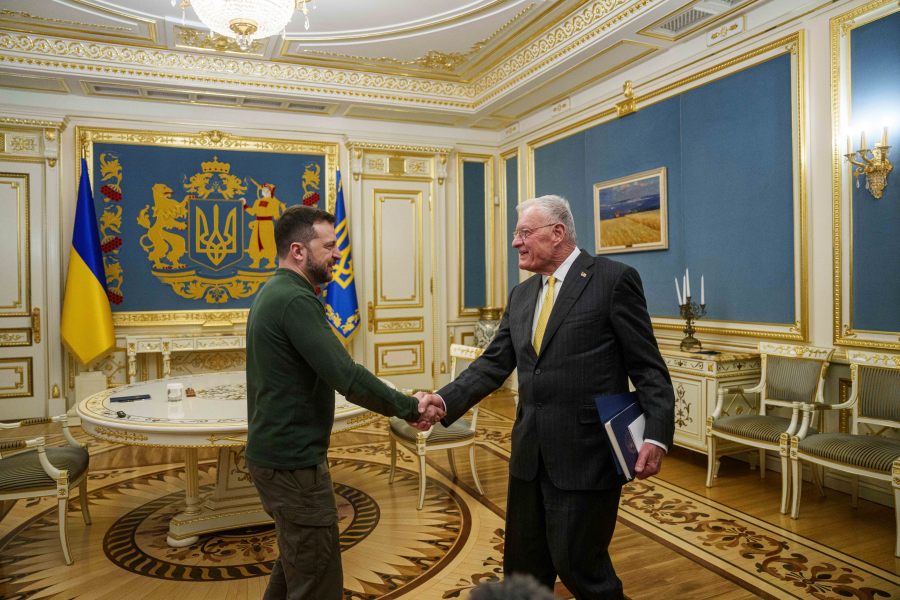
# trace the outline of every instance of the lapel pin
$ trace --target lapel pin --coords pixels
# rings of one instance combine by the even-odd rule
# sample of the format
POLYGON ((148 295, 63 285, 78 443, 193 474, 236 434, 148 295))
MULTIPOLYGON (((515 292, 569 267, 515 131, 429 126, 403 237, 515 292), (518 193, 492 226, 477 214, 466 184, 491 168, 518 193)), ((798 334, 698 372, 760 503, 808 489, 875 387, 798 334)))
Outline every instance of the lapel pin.
POLYGON ((584 278, 585 277, 587 276, 587 273, 583 271, 580 274, 580 276, 584 278))

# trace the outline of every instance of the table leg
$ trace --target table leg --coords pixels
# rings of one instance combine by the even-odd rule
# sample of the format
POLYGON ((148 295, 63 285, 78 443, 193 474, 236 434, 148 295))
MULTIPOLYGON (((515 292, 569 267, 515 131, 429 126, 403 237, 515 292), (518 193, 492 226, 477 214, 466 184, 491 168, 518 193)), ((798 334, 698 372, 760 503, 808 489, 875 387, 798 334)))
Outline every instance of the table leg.
POLYGON ((188 447, 185 451, 185 514, 199 514, 201 501, 199 495, 198 449, 188 447))

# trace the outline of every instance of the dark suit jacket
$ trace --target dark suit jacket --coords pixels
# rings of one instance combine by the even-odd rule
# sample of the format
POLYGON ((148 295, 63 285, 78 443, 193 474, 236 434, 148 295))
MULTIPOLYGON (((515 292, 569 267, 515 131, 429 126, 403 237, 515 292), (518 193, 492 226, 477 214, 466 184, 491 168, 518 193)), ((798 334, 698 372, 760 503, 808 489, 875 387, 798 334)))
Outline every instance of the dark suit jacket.
POLYGON ((645 437, 671 446, 674 430, 674 396, 671 380, 653 334, 639 275, 632 267, 601 257, 594 257, 582 250, 561 285, 546 328, 539 357, 532 348, 532 324, 542 280, 537 274, 512 289, 497 335, 483 354, 452 382, 438 391, 447 404, 446 426, 459 418, 475 404, 502 384, 515 367, 518 371, 519 401, 512 436, 511 475, 529 481, 536 476, 540 455, 551 479, 559 489, 576 490, 606 489, 621 485, 624 480, 616 471, 594 400, 597 395, 627 391, 630 377, 646 417, 645 437))

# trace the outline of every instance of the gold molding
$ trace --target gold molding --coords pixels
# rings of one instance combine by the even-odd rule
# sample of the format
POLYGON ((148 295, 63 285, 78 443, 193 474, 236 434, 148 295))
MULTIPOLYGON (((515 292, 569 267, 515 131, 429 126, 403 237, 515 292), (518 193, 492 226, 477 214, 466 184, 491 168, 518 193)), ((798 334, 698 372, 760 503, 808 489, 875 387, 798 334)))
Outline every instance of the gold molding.
POLYGON ((374 319, 375 334, 382 333, 390 334, 397 333, 407 333, 424 332, 424 317, 399 317, 395 318, 390 318, 374 319))
POLYGON ((373 289, 374 309, 419 308, 425 308, 424 287, 424 281, 425 277, 423 255, 424 249, 422 245, 423 230, 422 213, 427 207, 425 203, 425 191, 414 189, 388 189, 374 188, 372 192, 372 237, 374 260, 374 285, 373 289), (379 205, 384 203, 383 196, 393 194, 411 203, 414 214, 416 231, 414 243, 418 245, 416 256, 417 271, 415 275, 413 296, 409 298, 409 302, 400 301, 396 302, 388 300, 383 294, 382 274, 381 263, 384 253, 380 245, 384 237, 380 234, 380 224, 383 219, 379 205))
POLYGON ((32 330, 29 328, 8 328, 6 329, 0 329, 0 347, 19 347, 32 345, 32 330))
MULTIPOLYGON (((800 239, 794 241, 795 279, 794 285, 795 319, 792 324, 778 324, 730 321, 725 326, 711 325, 696 326, 696 332, 756 338, 770 338, 800 341, 807 341, 809 333, 808 312, 808 267, 809 244, 807 226, 806 137, 805 132, 806 114, 805 31, 799 30, 683 77, 634 98, 637 110, 699 86, 708 84, 752 67, 759 63, 783 54, 790 54, 792 58, 792 141, 795 165, 795 184, 794 205, 798 221, 794 225, 800 239), (733 327, 734 323, 755 326, 744 328, 733 327)), ((622 96, 613 96, 606 101, 613 105, 563 127, 540 135, 526 142, 526 175, 527 197, 534 197, 535 181, 534 155, 536 149, 610 120, 618 114, 614 102, 622 96)), ((684 326, 675 317, 658 316, 651 318, 654 328, 666 330, 680 330, 684 326)), ((678 66, 672 73, 684 69, 678 66)))
POLYGON ((65 126, 63 121, 54 121, 34 119, 21 118, 0 116, 0 125, 28 128, 45 128, 56 129, 62 131, 65 126))
POLYGON ((453 147, 410 145, 369 142, 351 141, 346 144, 348 150, 364 150, 389 152, 424 155, 448 154, 453 151, 453 147))
MULTIPOLYGON (((14 309, 18 307, 18 311, 0 313, 0 318, 31 316, 32 300, 31 291, 31 241, 30 228, 31 224, 30 201, 30 175, 26 173, 0 172, 0 177, 8 181, 0 181, 3 184, 9 184, 12 189, 16 190, 17 198, 17 212, 23 211, 24 229, 22 233, 21 243, 17 242, 16 253, 16 264, 18 279, 20 286, 20 296, 17 303, 8 307, 0 307, 0 311, 7 308, 14 309), (20 254, 24 247, 24 260, 20 254)), ((10 160, 5 155, 2 160, 10 160)), ((17 221, 16 226, 18 232, 19 225, 17 221)), ((43 161, 43 156, 38 159, 43 161)))
POLYGON ((853 29, 897 12, 900 8, 896 0, 874 0, 830 19, 831 73, 832 159, 832 189, 833 305, 833 341, 834 345, 890 350, 900 350, 900 332, 875 331, 854 329, 852 319, 853 294, 852 285, 852 259, 853 251, 852 218, 853 203, 852 180, 844 166, 841 150, 842 125, 843 119, 842 100, 846 92, 847 111, 849 115, 852 90, 845 89, 844 83, 849 81, 850 55, 850 35, 853 29), (842 73, 842 60, 845 56, 848 72, 845 77, 842 73), (844 256, 846 252, 847 258, 847 282, 844 281, 844 256), (849 239, 844 239, 845 220, 849 239))
POLYGON ((570 14, 565 20, 544 34, 540 39, 532 41, 473 82, 473 91, 475 98, 474 107, 479 107, 498 95, 551 64, 570 54, 586 43, 623 21, 649 9, 658 0, 636 0, 627 8, 601 23, 602 19, 611 14, 622 5, 626 4, 631 0, 596 0, 579 12, 570 14), (530 68, 523 70, 516 70, 521 64, 530 64, 530 68), (568 44, 560 49, 556 49, 563 44, 568 44), (583 33, 581 37, 576 36, 583 33))
MULTIPOLYGON (((502 300, 505 304, 509 294, 509 252, 511 241, 506 239, 507 227, 507 218, 509 205, 508 190, 506 185, 507 163, 514 156, 516 160, 516 172, 517 190, 521 183, 522 161, 517 147, 500 154, 498 174, 500 205, 500 219, 503 224, 501 231, 501 250, 503 265, 502 273, 503 279, 501 283, 502 295, 502 300)), ((518 193, 520 199, 522 194, 518 193)), ((502 303, 497 303, 498 307, 502 303)), ((518 206, 518 197, 516 204, 518 206)))
POLYGON ((425 346, 424 341, 416 340, 410 341, 388 342, 374 344, 374 350, 376 361, 376 368, 375 373, 377 376, 388 375, 405 375, 425 373, 425 346), (415 362, 397 367, 386 366, 384 361, 385 355, 392 348, 396 350, 405 349, 413 351, 415 355, 415 362))
POLYGON ((467 162, 482 164, 485 172, 484 207, 483 207, 485 223, 483 256, 485 261, 485 306, 493 306, 493 288, 495 255, 492 247, 494 239, 493 230, 494 225, 493 210, 493 155, 466 153, 457 153, 457 238, 458 270, 457 317, 464 317, 477 316, 479 307, 466 307, 464 303, 464 264, 465 250, 463 242, 464 236, 464 204, 463 165, 467 162))
POLYGON ((6 389, 15 390, 10 392, 0 392, 0 398, 28 398, 34 396, 34 376, 33 361, 32 357, 12 357, 10 358, 0 358, 0 365, 12 365, 10 366, 0 366, 0 370, 12 370, 17 377, 21 378, 19 384, 11 388, 1 388, 6 389), (20 389, 26 393, 16 393, 20 389))

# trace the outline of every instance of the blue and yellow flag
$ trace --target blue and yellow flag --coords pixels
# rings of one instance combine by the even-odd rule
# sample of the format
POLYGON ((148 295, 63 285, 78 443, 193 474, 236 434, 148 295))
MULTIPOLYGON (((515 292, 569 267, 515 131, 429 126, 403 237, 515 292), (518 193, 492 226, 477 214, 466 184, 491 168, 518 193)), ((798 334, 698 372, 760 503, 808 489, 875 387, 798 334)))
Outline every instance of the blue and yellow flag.
POLYGON ((327 318, 335 333, 346 341, 350 340, 360 325, 360 317, 355 288, 349 231, 349 226, 343 198, 341 175, 338 170, 337 175, 337 192, 335 212, 336 221, 335 225, 338 247, 341 252, 341 259, 334 267, 334 278, 327 286, 325 290, 325 305, 327 318))
POLYGON ((66 280, 61 323, 62 340, 79 361, 86 365, 110 350, 115 342, 113 325, 106 285, 106 280, 100 246, 98 229, 90 186, 86 161, 82 159, 81 172, 72 243, 66 280))

